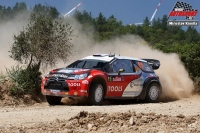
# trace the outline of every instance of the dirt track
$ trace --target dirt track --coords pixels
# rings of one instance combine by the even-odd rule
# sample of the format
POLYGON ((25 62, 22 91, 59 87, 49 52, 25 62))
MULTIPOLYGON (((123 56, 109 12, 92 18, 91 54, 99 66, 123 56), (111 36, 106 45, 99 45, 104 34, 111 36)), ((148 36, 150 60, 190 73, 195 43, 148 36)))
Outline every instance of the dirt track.
POLYGON ((110 105, 98 106, 76 105, 68 105, 50 106, 46 103, 36 104, 32 106, 2 107, 0 109, 0 132, 15 132, 22 131, 29 132, 46 132, 50 131, 55 132, 55 131, 68 132, 89 132, 87 131, 96 132, 133 132, 175 132, 195 132, 200 131, 199 121, 200 116, 197 114, 200 114, 200 96, 192 96, 191 98, 187 98, 180 100, 173 101, 162 103, 149 104, 143 103, 136 103, 138 102, 130 103, 129 102, 110 105), (111 121, 109 125, 105 125, 107 121, 111 121), (149 121, 143 121, 144 118, 149 121), (102 120, 107 120, 103 122, 99 122, 102 120), (81 125, 81 120, 84 121, 81 125))

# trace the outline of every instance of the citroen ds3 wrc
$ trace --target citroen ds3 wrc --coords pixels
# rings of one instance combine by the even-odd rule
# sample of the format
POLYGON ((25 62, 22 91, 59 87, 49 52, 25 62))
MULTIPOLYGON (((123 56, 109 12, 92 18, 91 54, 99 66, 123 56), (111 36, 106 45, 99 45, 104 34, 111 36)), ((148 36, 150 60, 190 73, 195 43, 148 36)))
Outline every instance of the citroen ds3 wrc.
POLYGON ((144 100, 148 102, 156 102, 158 101, 162 91, 162 86, 159 80, 159 77, 155 74, 154 70, 158 69, 160 66, 159 60, 153 59, 141 59, 123 56, 119 56, 108 54, 97 54, 88 56, 76 61, 65 67, 52 70, 48 73, 44 77, 41 84, 41 88, 42 94, 46 96, 47 102, 52 105, 60 104, 62 97, 69 97, 71 98, 76 97, 86 97, 91 104, 96 105, 100 105, 104 99, 139 99, 144 100))

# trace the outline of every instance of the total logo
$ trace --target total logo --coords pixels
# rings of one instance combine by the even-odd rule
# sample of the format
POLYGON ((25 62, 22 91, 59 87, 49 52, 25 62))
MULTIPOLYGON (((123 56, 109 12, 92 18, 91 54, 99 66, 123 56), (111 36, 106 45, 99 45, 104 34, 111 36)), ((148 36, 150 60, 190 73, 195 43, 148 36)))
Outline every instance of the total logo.
POLYGON ((112 79, 114 80, 112 81, 122 81, 121 77, 116 77, 112 79))
POLYGON ((116 92, 121 91, 122 91, 122 86, 108 86, 108 91, 118 91, 116 92))

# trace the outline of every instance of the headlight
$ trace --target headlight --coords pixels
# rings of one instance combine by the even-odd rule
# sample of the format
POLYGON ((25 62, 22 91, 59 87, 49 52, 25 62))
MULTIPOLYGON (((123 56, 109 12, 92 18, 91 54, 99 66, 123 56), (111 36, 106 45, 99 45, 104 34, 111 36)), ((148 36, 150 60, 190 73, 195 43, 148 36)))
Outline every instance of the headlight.
POLYGON ((71 75, 67 78, 69 79, 80 80, 84 79, 89 75, 86 73, 78 75, 71 75))
POLYGON ((80 80, 85 78, 89 75, 86 73, 78 75, 74 78, 76 79, 76 78, 80 80))

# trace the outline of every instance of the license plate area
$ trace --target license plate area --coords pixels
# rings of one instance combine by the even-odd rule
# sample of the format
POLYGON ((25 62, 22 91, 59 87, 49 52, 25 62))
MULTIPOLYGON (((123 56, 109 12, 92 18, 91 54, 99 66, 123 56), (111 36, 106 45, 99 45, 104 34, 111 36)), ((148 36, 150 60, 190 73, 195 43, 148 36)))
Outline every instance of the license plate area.
POLYGON ((50 89, 51 92, 55 93, 60 92, 60 90, 50 89))
POLYGON ((51 92, 56 92, 56 90, 60 90, 58 91, 61 92, 65 91, 65 92, 69 91, 68 85, 64 82, 54 81, 49 81, 48 83, 48 80, 46 86, 45 84, 45 89, 52 91, 51 90, 53 91, 51 92))

